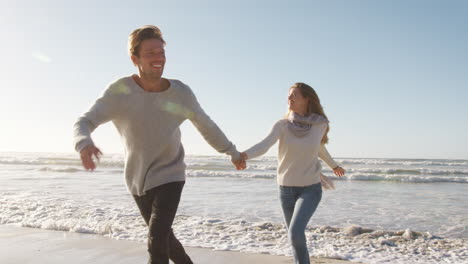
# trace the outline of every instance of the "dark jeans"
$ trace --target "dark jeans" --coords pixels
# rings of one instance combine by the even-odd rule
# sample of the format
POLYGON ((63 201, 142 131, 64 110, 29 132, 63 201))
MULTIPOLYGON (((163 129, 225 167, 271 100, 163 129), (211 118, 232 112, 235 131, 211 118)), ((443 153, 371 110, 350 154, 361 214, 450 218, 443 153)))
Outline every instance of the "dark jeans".
POLYGON ((280 186, 280 194, 281 206, 283 210, 284 217, 288 231, 288 235, 293 249, 293 253, 296 264, 308 264, 310 263, 305 234, 305 229, 309 221, 316 209, 322 197, 322 190, 321 183, 317 183, 309 186, 299 187, 280 186))
POLYGON ((145 221, 149 228, 148 237, 148 250, 150 258, 148 263, 155 264, 169 264, 169 258, 176 264, 191 264, 193 263, 178 240, 175 236, 171 227, 176 214, 182 191, 185 182, 173 182, 159 186, 147 191, 145 195, 141 196, 133 196, 145 221))

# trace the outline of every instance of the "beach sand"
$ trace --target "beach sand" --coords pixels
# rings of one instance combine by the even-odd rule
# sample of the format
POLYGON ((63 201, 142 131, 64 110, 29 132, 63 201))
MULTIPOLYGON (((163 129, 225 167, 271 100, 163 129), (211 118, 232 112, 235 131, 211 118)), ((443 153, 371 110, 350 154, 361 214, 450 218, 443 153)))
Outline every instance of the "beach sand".
MULTIPOLYGON (((69 264, 82 263, 116 264, 133 263, 147 263, 146 243, 121 240, 117 240, 91 234, 85 234, 19 227, 7 225, 0 225, 0 263, 4 264, 29 263, 43 263, 48 264, 65 263, 69 264)), ((293 263, 292 257, 261 254, 255 254, 227 251, 215 251, 205 248, 190 248, 186 248, 194 263, 200 263, 241 264, 245 263, 252 264, 260 263, 278 264, 293 263)), ((312 259, 311 263, 330 264, 339 264, 349 263, 348 261, 329 259, 312 259)))

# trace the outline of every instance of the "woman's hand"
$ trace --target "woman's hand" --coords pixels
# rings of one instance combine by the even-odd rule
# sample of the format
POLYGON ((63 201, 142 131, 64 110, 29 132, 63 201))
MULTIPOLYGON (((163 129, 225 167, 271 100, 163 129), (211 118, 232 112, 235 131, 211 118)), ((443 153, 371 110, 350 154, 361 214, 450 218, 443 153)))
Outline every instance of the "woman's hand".
POLYGON ((342 168, 343 167, 338 166, 337 167, 333 169, 334 174, 339 177, 340 177, 344 176, 346 171, 342 168))
POLYGON ((245 153, 240 153, 239 159, 237 160, 231 160, 233 164, 236 168, 238 170, 242 170, 246 168, 246 158, 247 160, 245 153))
POLYGON ((241 154, 240 152, 240 159, 236 162, 235 167, 236 165, 237 170, 242 170, 246 168, 246 161, 248 158, 246 154, 244 153, 246 152, 242 152, 241 154))

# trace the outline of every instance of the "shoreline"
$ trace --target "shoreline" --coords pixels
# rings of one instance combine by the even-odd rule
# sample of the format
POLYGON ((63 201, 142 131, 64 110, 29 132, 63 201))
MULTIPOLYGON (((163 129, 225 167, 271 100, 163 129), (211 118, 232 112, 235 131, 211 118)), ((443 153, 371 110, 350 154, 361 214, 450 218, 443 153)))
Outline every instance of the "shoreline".
MULTIPOLYGON (((7 225, 0 225, 0 263, 8 264, 25 263, 43 263, 52 264, 65 262, 70 264, 87 263, 105 264, 146 263, 148 256, 146 250, 146 243, 126 240, 118 240, 97 235, 22 227, 7 225)), ((235 251, 216 251, 208 248, 186 247, 186 251, 195 263, 213 263, 234 264, 253 263, 286 264, 293 263, 293 257, 264 254, 247 253, 235 251)), ((313 263, 328 264, 342 264, 349 263, 351 261, 325 258, 311 258, 313 263)))

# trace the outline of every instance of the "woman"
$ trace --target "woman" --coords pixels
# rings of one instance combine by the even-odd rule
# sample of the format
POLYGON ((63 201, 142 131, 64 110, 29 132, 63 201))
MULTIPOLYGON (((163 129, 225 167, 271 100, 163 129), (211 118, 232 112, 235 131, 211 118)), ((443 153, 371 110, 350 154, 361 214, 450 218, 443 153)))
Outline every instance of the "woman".
POLYGON ((285 119, 281 119, 276 123, 268 136, 262 141, 241 154, 242 160, 252 159, 260 156, 267 152, 269 148, 279 140, 278 165, 278 172, 277 181, 279 185, 281 204, 296 264, 310 264, 305 235, 305 229, 307 224, 320 202, 322 194, 321 178, 322 174, 318 156, 340 177, 344 175, 345 170, 336 164, 324 146, 328 141, 327 134, 329 130, 328 121, 316 93, 312 87, 303 83, 296 83, 290 88, 288 97, 289 111, 285 119))

